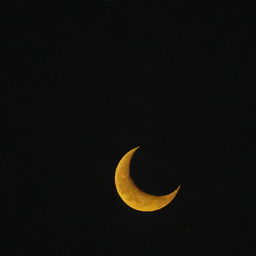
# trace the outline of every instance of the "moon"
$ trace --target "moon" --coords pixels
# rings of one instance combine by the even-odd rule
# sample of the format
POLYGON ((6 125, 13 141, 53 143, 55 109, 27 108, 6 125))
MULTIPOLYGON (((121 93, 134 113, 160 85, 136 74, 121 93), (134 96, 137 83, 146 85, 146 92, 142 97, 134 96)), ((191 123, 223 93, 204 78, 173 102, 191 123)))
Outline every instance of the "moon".
POLYGON ((139 147, 135 147, 123 156, 119 162, 116 169, 115 174, 115 185, 118 193, 121 198, 124 202, 126 204, 130 207, 136 210, 145 212, 149 212, 158 210, 164 207, 170 203, 174 199, 180 188, 180 186, 175 190, 169 194, 160 196, 158 196, 146 193, 138 188, 133 181, 130 175, 130 165, 132 157, 135 152, 139 147))

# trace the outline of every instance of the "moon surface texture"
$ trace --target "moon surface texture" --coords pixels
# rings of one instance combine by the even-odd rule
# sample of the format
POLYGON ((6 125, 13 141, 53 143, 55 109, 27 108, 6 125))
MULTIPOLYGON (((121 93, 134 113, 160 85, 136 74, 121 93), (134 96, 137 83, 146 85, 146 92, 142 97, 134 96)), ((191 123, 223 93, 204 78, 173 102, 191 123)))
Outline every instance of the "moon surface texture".
POLYGON ((175 197, 180 188, 180 186, 175 190, 171 193, 166 195, 158 196, 146 193, 139 189, 135 184, 131 178, 130 173, 130 164, 132 157, 135 152, 139 147, 136 147, 124 155, 118 164, 116 169, 115 176, 115 185, 118 193, 121 198, 127 205, 136 210, 146 212, 155 211, 160 209, 164 207, 170 203, 175 197))

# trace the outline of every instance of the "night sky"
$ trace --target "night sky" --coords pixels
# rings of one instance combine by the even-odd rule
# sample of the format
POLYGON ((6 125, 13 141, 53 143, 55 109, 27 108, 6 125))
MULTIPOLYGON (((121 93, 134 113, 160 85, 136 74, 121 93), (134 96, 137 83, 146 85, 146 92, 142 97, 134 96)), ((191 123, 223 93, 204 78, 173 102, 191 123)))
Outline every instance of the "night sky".
POLYGON ((256 168, 256 123, 254 106, 256 99, 255 62, 255 13, 252 6, 233 3, 229 6, 219 5, 204 1, 169 1, 168 5, 155 1, 97 1, 56 2, 48 4, 38 1, 29 4, 22 1, 5 9, 1 16, 5 27, 1 29, 1 59, 5 66, 1 70, 1 100, 4 112, 2 118, 0 191, 1 233, 5 236, 1 241, 0 252, 1 256, 54 255, 146 255, 208 255, 255 255, 255 201, 254 176, 256 168), (134 156, 130 173, 138 187, 151 194, 161 195, 171 192, 180 184, 181 188, 174 201, 161 210, 147 213, 133 210, 123 203, 116 191, 114 184, 115 168, 123 155, 135 146, 141 146, 134 156))

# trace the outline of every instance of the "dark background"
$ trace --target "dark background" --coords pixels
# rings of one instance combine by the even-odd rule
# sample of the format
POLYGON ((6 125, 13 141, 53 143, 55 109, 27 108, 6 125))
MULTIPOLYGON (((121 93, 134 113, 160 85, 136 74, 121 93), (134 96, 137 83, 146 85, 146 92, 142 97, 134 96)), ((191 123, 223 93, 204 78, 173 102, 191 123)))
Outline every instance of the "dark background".
POLYGON ((255 201, 254 181, 256 144, 254 135, 256 126, 254 107, 256 98, 255 83, 255 14, 253 6, 243 4, 226 6, 203 1, 169 1, 169 5, 153 1, 95 1, 56 2, 48 5, 41 2, 26 3, 22 1, 4 9, 1 16, 4 26, 1 30, 1 57, 4 67, 2 71, 1 96, 3 104, 1 151, 1 231, 5 237, 1 244, 2 255, 113 255, 255 255, 253 242, 255 219, 253 213, 255 201), (114 174, 117 163, 127 151, 138 145, 142 146, 134 156, 131 173, 137 185, 146 192, 159 195, 172 191, 181 183, 181 189, 174 201, 162 210, 150 213, 138 212, 123 204, 114 187, 114 174))

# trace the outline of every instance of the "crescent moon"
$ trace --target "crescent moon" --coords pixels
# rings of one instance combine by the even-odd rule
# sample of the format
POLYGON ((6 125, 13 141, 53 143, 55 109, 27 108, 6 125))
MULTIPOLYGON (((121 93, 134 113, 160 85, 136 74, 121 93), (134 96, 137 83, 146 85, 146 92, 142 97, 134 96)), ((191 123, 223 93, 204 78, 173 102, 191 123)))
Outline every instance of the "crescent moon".
POLYGON ((130 173, 130 163, 134 153, 140 147, 136 147, 125 154, 119 162, 116 169, 115 174, 115 185, 118 193, 122 200, 130 207, 136 210, 146 212, 155 211, 160 209, 164 207, 170 203, 175 197, 180 188, 180 186, 175 190, 171 193, 166 195, 158 196, 146 193, 139 189, 135 184, 131 178, 130 173))

